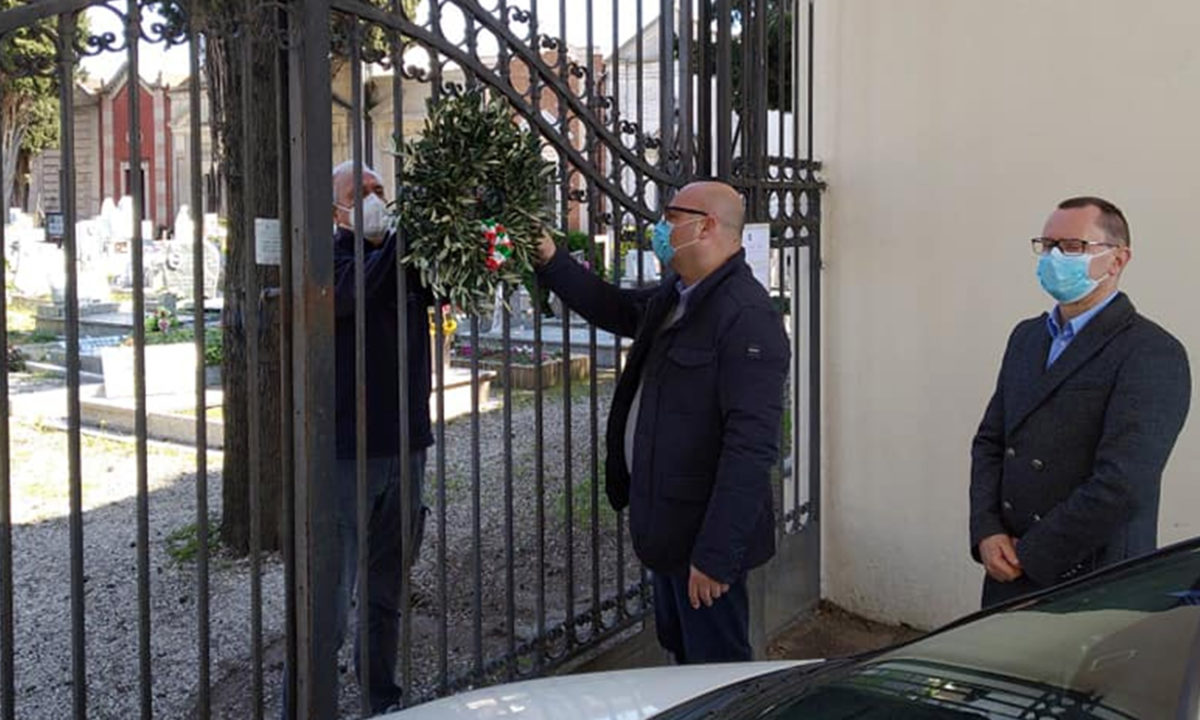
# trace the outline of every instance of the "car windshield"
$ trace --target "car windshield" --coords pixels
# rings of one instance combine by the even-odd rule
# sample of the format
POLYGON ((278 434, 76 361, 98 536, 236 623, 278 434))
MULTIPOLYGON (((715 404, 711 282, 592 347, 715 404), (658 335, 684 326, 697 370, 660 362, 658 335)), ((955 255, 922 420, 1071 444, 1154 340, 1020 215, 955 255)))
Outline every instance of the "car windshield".
POLYGON ((668 714, 672 718, 755 718, 759 720, 824 720, 894 718, 936 719, 981 718, 1195 718, 1200 687, 1200 545, 1193 544, 966 622, 907 645, 855 662, 831 666, 826 672, 801 667, 723 689, 668 714))

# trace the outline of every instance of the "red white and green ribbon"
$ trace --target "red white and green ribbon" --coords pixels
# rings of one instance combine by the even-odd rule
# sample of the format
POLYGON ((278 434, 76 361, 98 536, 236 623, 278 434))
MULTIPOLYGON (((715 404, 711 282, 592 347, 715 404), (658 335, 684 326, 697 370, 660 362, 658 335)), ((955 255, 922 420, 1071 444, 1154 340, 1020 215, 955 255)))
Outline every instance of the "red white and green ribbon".
POLYGON ((496 272, 507 262, 512 258, 513 250, 513 245, 504 226, 491 218, 481 223, 481 234, 486 244, 487 256, 485 262, 486 267, 492 272, 496 272))

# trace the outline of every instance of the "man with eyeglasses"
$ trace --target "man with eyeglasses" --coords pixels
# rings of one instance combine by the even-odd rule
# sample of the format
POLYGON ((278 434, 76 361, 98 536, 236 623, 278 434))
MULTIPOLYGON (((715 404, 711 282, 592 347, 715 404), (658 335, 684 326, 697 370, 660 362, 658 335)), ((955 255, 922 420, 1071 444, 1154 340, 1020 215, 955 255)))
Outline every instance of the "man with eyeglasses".
POLYGON ((1185 348, 1165 330, 1139 314, 1117 284, 1132 255, 1127 219, 1113 203, 1092 196, 1064 200, 1047 220, 1041 236, 1032 240, 1040 285, 1057 302, 1050 312, 1017 324, 1009 339, 996 388, 973 442, 970 494, 970 539, 972 556, 986 567, 982 598, 985 607, 1045 588, 1105 566, 1156 549, 1161 474, 1190 407, 1190 372, 1185 348))
POLYGON ((661 284, 649 289, 623 290, 598 279, 547 238, 542 242, 539 278, 574 310, 603 329, 635 340, 615 391, 607 426, 606 493, 614 510, 629 508, 631 538, 638 557, 652 572, 657 639, 681 664, 751 660, 746 573, 774 555, 775 519, 769 477, 778 457, 783 393, 790 351, 779 313, 745 261, 741 243, 744 214, 741 196, 724 182, 696 182, 677 192, 653 231, 653 249, 667 274, 661 284))

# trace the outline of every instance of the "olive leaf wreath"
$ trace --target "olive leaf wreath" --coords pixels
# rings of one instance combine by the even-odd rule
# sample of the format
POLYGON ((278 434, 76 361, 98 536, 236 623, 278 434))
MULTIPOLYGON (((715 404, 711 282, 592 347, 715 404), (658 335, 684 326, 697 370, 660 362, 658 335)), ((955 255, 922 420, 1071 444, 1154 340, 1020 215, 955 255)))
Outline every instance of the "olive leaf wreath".
POLYGON ((489 311, 499 285, 507 290, 520 284, 537 253, 539 241, 555 224, 550 192, 556 166, 542 157, 542 143, 536 135, 517 126, 513 109, 501 98, 488 99, 482 90, 472 90, 430 101, 422 135, 406 142, 396 151, 403 165, 403 186, 393 206, 394 219, 406 238, 405 264, 417 270, 426 287, 471 315, 489 311))

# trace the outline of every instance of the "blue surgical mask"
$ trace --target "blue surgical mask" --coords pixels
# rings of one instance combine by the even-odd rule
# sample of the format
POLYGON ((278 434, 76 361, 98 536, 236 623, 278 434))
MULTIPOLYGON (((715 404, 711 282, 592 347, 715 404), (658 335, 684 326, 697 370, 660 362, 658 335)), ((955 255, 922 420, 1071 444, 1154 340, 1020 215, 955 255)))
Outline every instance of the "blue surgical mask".
POLYGON ((1090 265, 1093 258, 1101 256, 1111 251, 1090 255, 1066 256, 1056 247, 1049 253, 1042 256, 1037 267, 1037 275, 1043 289, 1060 303, 1068 304, 1082 299, 1095 290, 1100 280, 1093 279, 1089 273, 1090 265))
MULTIPOLYGON (((654 227, 652 235, 652 248, 661 265, 665 268, 669 267, 678 250, 699 243, 699 238, 674 248, 669 240, 675 225, 662 218, 654 227)), ((678 225, 692 224, 705 218, 699 218, 678 225)))

